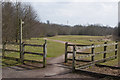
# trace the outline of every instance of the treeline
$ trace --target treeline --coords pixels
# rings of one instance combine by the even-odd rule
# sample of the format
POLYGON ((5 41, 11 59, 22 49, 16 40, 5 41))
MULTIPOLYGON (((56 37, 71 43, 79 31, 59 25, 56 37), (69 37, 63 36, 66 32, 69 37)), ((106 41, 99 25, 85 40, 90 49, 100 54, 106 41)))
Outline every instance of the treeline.
POLYGON ((35 37, 34 35, 36 35, 36 37, 37 37, 48 36, 63 35, 88 35, 97 36, 101 36, 112 35, 114 29, 110 27, 106 26, 96 25, 98 24, 85 26, 81 25, 70 26, 64 25, 51 24, 39 23, 38 23, 38 25, 36 25, 33 32, 33 37, 35 37))
POLYGON ((118 27, 115 27, 113 33, 113 37, 115 40, 119 40, 120 42, 120 21, 118 24, 118 27))
POLYGON ((117 31, 118 29, 118 36, 117 34, 119 42, 120 40, 120 23, 119 21, 118 27, 117 31))
POLYGON ((18 42, 19 38, 20 21, 21 18, 23 20, 25 24, 23 26, 23 37, 24 39, 28 39, 34 37, 43 37, 47 36, 51 37, 49 36, 62 35, 84 35, 101 36, 112 35, 113 33, 114 28, 112 28, 108 26, 96 25, 98 24, 92 25, 86 25, 88 26, 80 25, 70 26, 66 25, 62 25, 47 23, 43 23, 37 20, 37 15, 30 4, 26 3, 28 4, 18 2, 14 3, 8 2, 3 2, 2 5, 2 35, 3 41, 13 41, 18 42))

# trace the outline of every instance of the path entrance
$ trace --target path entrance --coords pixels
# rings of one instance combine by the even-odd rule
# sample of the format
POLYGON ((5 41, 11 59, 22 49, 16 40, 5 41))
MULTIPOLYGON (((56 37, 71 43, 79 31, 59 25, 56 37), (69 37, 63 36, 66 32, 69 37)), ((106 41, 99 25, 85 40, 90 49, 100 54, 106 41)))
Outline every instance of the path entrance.
MULTIPOLYGON (((91 75, 82 74, 72 73, 71 69, 67 68, 69 67, 64 66, 64 55, 61 56, 47 60, 47 64, 46 68, 39 69, 35 69, 31 70, 23 68, 24 67, 16 66, 2 68, 2 77, 5 78, 91 78, 96 79, 96 78, 89 76, 91 75)), ((62 43, 66 43, 63 41, 55 40, 51 40, 54 41, 62 43)), ((50 40, 52 39, 48 39, 46 40, 50 40)))

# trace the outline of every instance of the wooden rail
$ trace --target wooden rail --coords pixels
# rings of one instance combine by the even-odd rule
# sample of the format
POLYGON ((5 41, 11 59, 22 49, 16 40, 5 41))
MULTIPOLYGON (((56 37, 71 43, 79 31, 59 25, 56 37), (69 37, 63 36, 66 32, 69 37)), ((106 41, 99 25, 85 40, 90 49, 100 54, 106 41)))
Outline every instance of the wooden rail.
POLYGON ((19 43, 9 42, 4 42, 3 44, 2 55, 3 59, 5 56, 5 52, 19 52, 20 54, 20 59, 23 64, 24 62, 24 55, 26 54, 30 54, 43 56, 43 67, 45 67, 46 62, 47 48, 47 42, 45 39, 45 43, 43 45, 29 44, 25 44, 24 41, 21 45, 22 47, 21 52, 19 48, 19 50, 14 50, 6 49, 6 46, 7 44, 20 45, 19 43), (43 49, 43 53, 30 52, 26 51, 25 50, 25 46, 39 47, 42 47, 43 49))
POLYGON ((118 48, 118 42, 116 41, 117 42, 107 44, 107 42, 103 43, 105 44, 96 45, 92 44, 93 45, 81 45, 81 46, 77 44, 69 44, 67 41, 65 44, 65 64, 66 62, 67 64, 68 60, 72 60, 70 59, 68 59, 67 56, 69 54, 73 54, 72 61, 72 67, 73 71, 76 69, 80 69, 88 67, 94 65, 99 62, 104 62, 113 58, 117 58, 118 48), (91 62, 87 63, 86 65, 82 65, 82 66, 76 68, 76 61, 79 60, 83 59, 84 58, 88 58, 86 57, 91 57, 91 62), (95 56, 99 54, 103 54, 103 59, 99 60, 95 60, 95 56), (99 52, 95 52, 95 48, 99 48, 97 47, 103 47, 104 49, 104 51, 99 52), (82 50, 82 51, 86 49, 91 49, 91 53, 90 53, 78 52, 82 50), (113 55, 109 57, 106 56, 106 54, 110 54, 110 52, 115 52, 115 55, 113 55), (108 46, 115 46, 114 49, 108 50, 107 49, 108 46), (68 47, 71 46, 73 47, 73 51, 68 51, 68 47), (76 57, 76 54, 84 54, 86 55, 79 56, 77 55, 76 57))
POLYGON ((3 43, 8 44, 19 45, 19 43, 13 42, 5 42, 3 43))
POLYGON ((33 44, 24 44, 24 46, 30 46, 39 47, 43 47, 43 45, 39 45, 33 44))

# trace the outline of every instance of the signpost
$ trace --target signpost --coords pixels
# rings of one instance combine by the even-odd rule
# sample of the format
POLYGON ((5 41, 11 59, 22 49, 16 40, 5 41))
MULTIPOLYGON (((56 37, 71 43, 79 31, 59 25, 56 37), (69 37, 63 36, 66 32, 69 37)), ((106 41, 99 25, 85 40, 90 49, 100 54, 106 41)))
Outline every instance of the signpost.
POLYGON ((22 28, 24 23, 21 18, 20 23, 20 30, 19 28, 20 32, 20 35, 19 33, 20 37, 20 43, 19 41, 20 47, 20 58, 22 61, 22 28))

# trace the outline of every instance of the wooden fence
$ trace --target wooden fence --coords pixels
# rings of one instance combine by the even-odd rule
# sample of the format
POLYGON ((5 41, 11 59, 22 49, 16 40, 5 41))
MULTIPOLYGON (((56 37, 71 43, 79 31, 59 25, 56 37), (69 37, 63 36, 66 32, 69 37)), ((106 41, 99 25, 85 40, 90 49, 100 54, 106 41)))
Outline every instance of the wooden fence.
POLYGON ((67 61, 70 60, 71 60, 71 59, 68 59, 68 54, 72 54, 72 64, 72 68, 73 70, 77 69, 81 69, 86 68, 90 66, 94 65, 98 62, 105 62, 107 60, 114 59, 112 58, 117 58, 118 49, 118 45, 117 40, 116 42, 107 44, 107 42, 103 43, 105 44, 97 45, 93 45, 95 44, 89 45, 85 45, 73 44, 69 44, 67 41, 65 44, 65 63, 69 62, 67 61), (91 57, 91 61, 86 64, 87 65, 81 65, 83 66, 76 67, 76 61, 80 61, 76 59, 76 54, 85 54, 80 56, 77 55, 77 58, 81 59, 89 57, 91 57), (103 59, 99 60, 95 60, 95 56, 99 54, 103 54, 103 59), (104 49, 104 51, 99 52, 95 52, 95 48, 100 48, 98 47, 103 47, 104 49), (107 54, 111 52, 115 52, 115 54, 109 57, 106 57, 106 53, 107 54), (87 49, 91 49, 91 52, 89 53, 79 52, 82 51, 83 51, 87 49), (107 46, 108 48, 110 46, 114 46, 114 48, 109 50, 107 50, 107 46), (68 47, 72 47, 73 50, 72 51, 68 51, 68 47))
POLYGON ((18 43, 6 42, 3 43, 3 48, 2 55, 3 59, 5 56, 5 52, 19 52, 20 54, 20 60, 23 64, 24 62, 24 55, 26 54, 30 54, 43 56, 43 60, 42 64, 43 62, 43 67, 45 67, 46 60, 47 50, 47 42, 45 39, 45 43, 43 45, 29 44, 25 44, 24 42, 21 44, 22 47, 23 48, 18 50, 6 49, 6 45, 8 44, 19 45, 17 46, 21 45, 18 43), (43 53, 41 53, 29 52, 25 51, 25 46, 39 47, 42 47, 43 49, 43 53))

